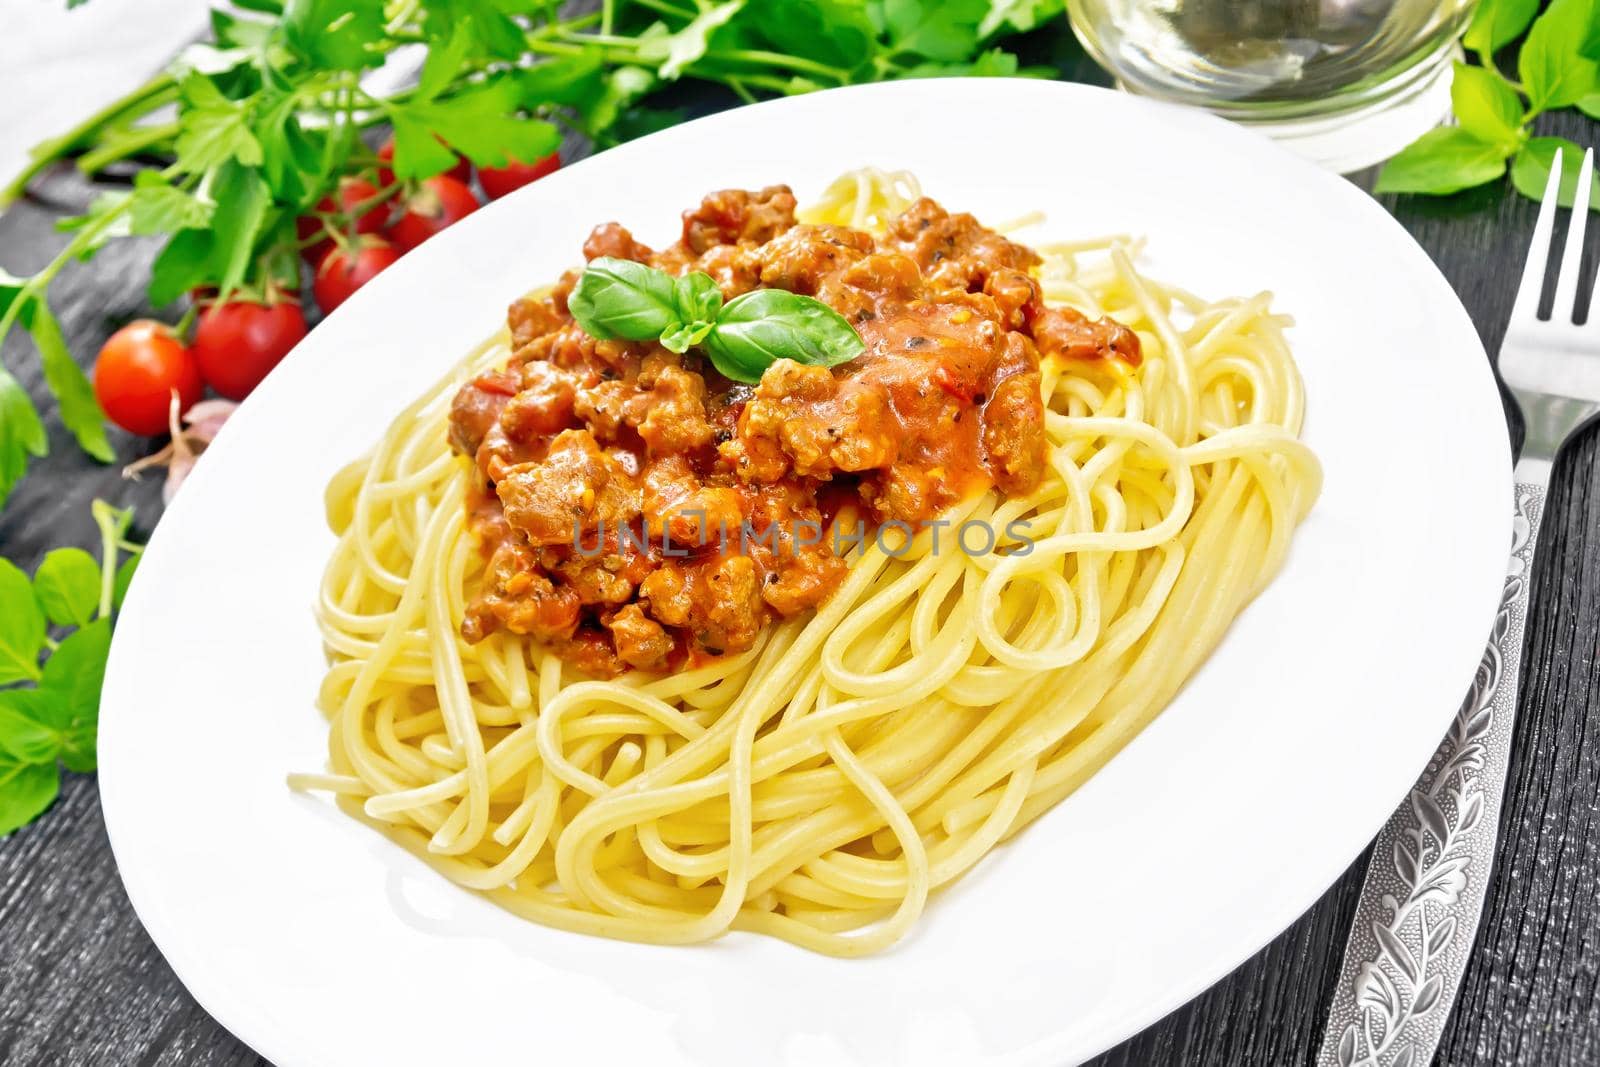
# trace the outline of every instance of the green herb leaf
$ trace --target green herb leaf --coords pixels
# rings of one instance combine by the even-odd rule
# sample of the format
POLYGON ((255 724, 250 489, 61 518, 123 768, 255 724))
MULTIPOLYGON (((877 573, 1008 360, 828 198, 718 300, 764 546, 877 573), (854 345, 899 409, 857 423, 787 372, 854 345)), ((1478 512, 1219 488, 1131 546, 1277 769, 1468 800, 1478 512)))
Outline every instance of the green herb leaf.
POLYGON ((551 59, 516 72, 524 106, 529 108, 544 104, 553 104, 577 107, 584 110, 598 98, 603 89, 605 67, 599 56, 590 52, 574 56, 551 59))
POLYGON ((1481 140, 1495 144, 1515 146, 1522 136, 1523 105, 1516 92, 1498 75, 1486 69, 1457 62, 1454 66, 1451 94, 1453 110, 1462 127, 1481 140))
MULTIPOLYGON (((1560 137, 1539 137, 1530 139, 1517 154, 1512 166, 1512 181, 1518 191, 1533 201, 1542 201, 1557 149, 1562 152, 1562 176, 1558 192, 1558 203, 1563 207, 1572 208, 1576 200, 1577 185, 1584 149, 1573 142, 1560 137)), ((1600 181, 1591 175, 1590 198, 1590 209, 1600 211, 1600 181)))
POLYGON ((1374 191, 1378 193, 1410 193, 1448 194, 1493 180, 1505 172, 1510 147, 1488 143, 1459 128, 1442 128, 1428 132, 1387 162, 1380 173, 1374 191))
POLYGON ((43 424, 28 395, 12 375, 0 366, 0 507, 4 504, 6 497, 25 472, 30 457, 41 457, 47 453, 47 440, 43 424))
POLYGON ((1596 91, 1585 96, 1576 102, 1576 108, 1591 118, 1600 119, 1600 91, 1596 91))
POLYGON ((87 376, 72 357, 58 323, 42 299, 30 302, 20 317, 33 338, 39 353, 45 381, 58 401, 58 415, 84 452, 102 462, 110 462, 116 457, 105 433, 105 418, 87 376))
POLYGON ((6 836, 32 821, 49 808, 59 793, 59 771, 54 761, 43 763, 29 763, 8 751, 0 750, 0 837, 6 836))
POLYGON ((128 589, 142 557, 142 551, 131 553, 121 564, 114 575, 113 598, 113 605, 116 610, 120 610, 128 589))
POLYGON ((212 190, 217 205, 216 220, 210 231, 212 238, 209 269, 223 299, 242 282, 249 267, 258 236, 262 231, 271 197, 259 170, 232 161, 219 168, 212 190))
POLYGON ((744 8, 746 0, 728 0, 701 10, 691 22, 676 32, 669 31, 664 23, 657 23, 639 37, 637 53, 641 61, 658 65, 659 77, 669 81, 677 79, 689 66, 706 56, 714 32, 729 23, 744 8))
POLYGON ((185 230, 174 235, 154 261, 148 292, 150 302, 156 307, 165 306, 196 287, 209 280, 214 238, 207 230, 185 230))
POLYGON ((521 116, 522 91, 516 78, 502 78, 467 93, 445 99, 391 109, 396 145, 393 171, 401 178, 427 177, 450 169, 458 152, 480 167, 503 167, 513 161, 533 161, 559 149, 561 141, 560 130, 550 123, 521 116))
POLYGON ((291 91, 269 89, 263 92, 259 108, 259 117, 252 128, 263 149, 263 177, 279 203, 304 205, 327 184, 331 159, 327 156, 328 133, 323 129, 308 130, 301 122, 296 109, 302 105, 298 95, 291 91))
POLYGON ((83 626, 93 620, 100 593, 101 577, 100 566, 88 552, 76 547, 65 547, 50 551, 36 570, 33 584, 36 597, 49 620, 59 626, 83 626))
POLYGON ((379 64, 383 56, 376 46, 385 36, 382 0, 288 0, 283 17, 284 40, 292 50, 314 67, 326 70, 357 71, 379 64))
POLYGON ((24 688, 0 690, 0 749, 27 763, 54 763, 62 749, 62 741, 59 734, 45 722, 46 715, 40 711, 45 700, 37 690, 24 688))
POLYGON ((662 333, 659 340, 662 346, 672 352, 681 354, 705 339, 715 327, 714 321, 699 320, 694 322, 676 324, 662 333))
POLYGON ((156 235, 187 229, 203 228, 209 225, 215 205, 174 187, 161 178, 157 172, 146 170, 136 176, 135 189, 129 201, 129 230, 134 235, 156 235))
POLYGON ((676 280, 665 272, 629 260, 601 256, 589 263, 568 299, 569 312, 584 330, 598 339, 623 339, 635 341, 654 341, 671 328, 681 324, 677 300, 676 280))
POLYGON ((1532 111, 1536 112, 1569 105, 1600 89, 1600 63, 1580 53, 1597 13, 1594 0, 1552 0, 1533 25, 1523 42, 1518 57, 1519 74, 1532 111))
POLYGON ((70 770, 85 772, 93 770, 100 695, 111 634, 111 621, 107 618, 101 618, 69 635, 46 661, 38 692, 44 695, 41 705, 45 723, 58 731, 63 740, 62 760, 70 770))
POLYGON ((1002 30, 1010 32, 1026 32, 1064 13, 1064 0, 991 0, 989 10, 978 27, 979 37, 986 38, 1002 30))
POLYGON ((1520 35, 1532 19, 1539 6, 1539 0, 1481 0, 1463 36, 1463 44, 1484 58, 1486 67, 1491 65, 1493 54, 1520 35))
POLYGON ((674 279, 674 302, 678 316, 683 322, 714 321, 723 304, 723 296, 720 288, 711 276, 703 272, 696 271, 674 279))
POLYGON ((176 140, 177 165, 184 172, 192 174, 202 173, 235 159, 246 166, 259 165, 263 159, 263 148, 250 130, 248 107, 224 96, 212 79, 196 74, 184 78, 179 90, 188 106, 183 110, 182 128, 176 140))
POLYGON ((1024 76, 1050 78, 1055 76, 1054 68, 1020 68, 1017 57, 996 47, 982 53, 970 62, 933 62, 923 63, 895 72, 895 78, 902 79, 939 77, 999 77, 1024 76))
POLYGON ((781 52, 837 67, 848 74, 871 59, 876 32, 863 2, 847 0, 766 0, 761 5, 761 18, 741 20, 740 25, 781 52))
POLYGON ((641 67, 624 65, 606 76, 599 98, 588 109, 583 125, 585 131, 598 139, 608 139, 606 135, 622 113, 646 93, 656 88, 659 82, 654 72, 641 67))
POLYGON ((912 52, 932 60, 944 62, 965 62, 977 51, 980 39, 979 27, 989 13, 990 0, 881 0, 881 17, 890 40, 896 50, 912 52))
POLYGON ((729 379, 754 384, 774 361, 787 358, 803 364, 830 367, 849 361, 862 353, 865 344, 844 318, 822 301, 779 289, 759 289, 740 295, 726 305, 718 315, 716 325, 702 344, 716 369, 729 379))
POLYGON ((27 680, 38 680, 41 675, 38 662, 46 634, 46 621, 26 574, 9 561, 0 557, 0 605, 4 605, 4 610, 0 610, 0 685, 27 680))

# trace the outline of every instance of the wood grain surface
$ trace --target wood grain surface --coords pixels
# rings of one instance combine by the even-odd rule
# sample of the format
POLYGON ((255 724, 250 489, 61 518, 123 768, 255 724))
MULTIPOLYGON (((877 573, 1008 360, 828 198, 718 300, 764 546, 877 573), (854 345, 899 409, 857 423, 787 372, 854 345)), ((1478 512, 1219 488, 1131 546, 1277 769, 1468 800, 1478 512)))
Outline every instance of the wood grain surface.
MULTIPOLYGON (((1594 432, 1585 432, 1556 466, 1539 557, 1515 744, 1495 874, 1473 958, 1437 1062, 1450 1065, 1600 1065, 1600 789, 1600 487, 1596 483, 1594 432)), ((0 842, 0 1065, 232 1065, 264 1062, 221 1027, 188 995, 143 931, 124 894, 106 838, 94 776, 66 775, 61 798, 42 820, 0 842)), ((1303 1064, 1314 1058, 1366 861, 1363 855, 1309 913, 1205 994, 1094 1062, 1118 1067, 1303 1064)), ((1467 306, 1491 354, 1499 347, 1536 206, 1497 187, 1437 200, 1386 197, 1382 201, 1433 258, 1467 306)), ((49 415, 51 455, 35 464, 0 517, 0 553, 30 570, 52 546, 94 542, 88 504, 96 497, 139 507, 138 527, 145 532, 159 513, 159 478, 131 484, 79 453, 49 415)), ((87 367, 104 338, 124 321, 148 312, 142 297, 152 246, 124 241, 63 273, 51 293, 73 350, 87 367)), ((54 174, 0 220, 0 266, 17 274, 37 269, 64 241, 51 227, 63 210, 80 207, 90 190, 70 174, 54 174)), ((1054 62, 1068 76, 1101 80, 1063 33, 1027 41, 1032 61, 1054 62)), ((0 358, 48 411, 33 352, 19 334, 7 343, 0 358)), ((1571 113, 1542 118, 1537 132, 1600 142, 1600 125, 1571 113)), ((141 456, 151 444, 113 432, 121 463, 141 456)), ((715 110, 724 98, 683 90, 693 111, 715 110)), ((1336 788, 1338 769, 1313 767, 1318 777, 1307 788, 1336 788)), ((1600 226, 1591 226, 1585 277, 1593 277, 1600 226)), ((1374 477, 1418 476, 1398 469, 1374 477)))

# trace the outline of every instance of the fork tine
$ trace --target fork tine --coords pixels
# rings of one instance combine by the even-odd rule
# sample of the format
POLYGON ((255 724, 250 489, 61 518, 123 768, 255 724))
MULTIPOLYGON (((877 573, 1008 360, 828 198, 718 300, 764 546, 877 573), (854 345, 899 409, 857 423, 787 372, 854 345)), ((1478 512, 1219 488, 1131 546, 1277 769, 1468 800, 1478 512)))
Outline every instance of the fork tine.
POLYGON ((1554 218, 1560 186, 1562 149, 1558 148, 1553 159, 1551 170, 1531 240, 1528 255, 1511 314, 1511 323, 1527 323, 1536 320, 1551 243, 1554 218))
MULTIPOLYGON (((1594 182, 1589 179, 1589 170, 1587 166, 1581 176, 1574 203, 1575 213, 1580 214, 1586 219, 1590 208, 1595 203, 1594 182)), ((1596 325, 1590 317, 1595 307, 1595 290, 1600 289, 1600 274, 1599 274, 1586 297, 1580 297, 1579 304, 1575 309, 1575 314, 1581 308, 1586 325, 1596 325)), ((1593 153, 1593 149, 1589 149, 1586 164, 1593 153)))
MULTIPOLYGON (((1568 226, 1568 231, 1557 281, 1551 316, 1551 322, 1570 323, 1575 319, 1577 289, 1584 246, 1584 238, 1588 213, 1586 203, 1579 206, 1576 202, 1568 226)), ((1585 151, 1578 179, 1578 189, 1587 192, 1593 176, 1593 148, 1585 151)))

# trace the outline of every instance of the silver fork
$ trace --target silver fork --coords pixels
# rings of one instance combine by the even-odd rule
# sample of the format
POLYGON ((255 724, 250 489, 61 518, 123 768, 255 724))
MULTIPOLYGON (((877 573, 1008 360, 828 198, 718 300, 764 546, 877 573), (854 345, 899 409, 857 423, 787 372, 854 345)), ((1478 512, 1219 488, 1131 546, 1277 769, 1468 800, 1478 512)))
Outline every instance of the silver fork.
POLYGON ((1432 762, 1376 839, 1317 1060, 1318 1067, 1423 1067, 1432 1063, 1471 954, 1493 861, 1511 746, 1531 570, 1553 459, 1570 434, 1600 409, 1600 323, 1573 324, 1580 311, 1577 292, 1594 162, 1592 148, 1584 157, 1549 320, 1537 316, 1550 251, 1561 168, 1559 151, 1553 164, 1499 359, 1500 372, 1520 406, 1528 432, 1514 472, 1514 536, 1502 600, 1474 683, 1432 762))

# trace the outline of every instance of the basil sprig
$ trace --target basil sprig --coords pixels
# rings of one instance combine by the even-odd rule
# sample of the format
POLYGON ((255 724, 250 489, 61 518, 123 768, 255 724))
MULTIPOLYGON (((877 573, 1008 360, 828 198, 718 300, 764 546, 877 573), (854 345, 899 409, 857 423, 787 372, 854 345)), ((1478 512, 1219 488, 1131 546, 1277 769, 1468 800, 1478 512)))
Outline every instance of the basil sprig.
POLYGON ((852 360, 865 349, 861 338, 844 318, 820 300, 779 289, 761 289, 745 293, 724 304, 719 286, 709 275, 697 272, 680 277, 625 259, 601 257, 590 262, 568 299, 568 309, 580 326, 594 338, 657 342, 678 354, 698 345, 721 374, 732 380, 755 385, 770 364, 785 358, 809 365, 830 367, 852 360))

